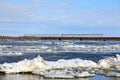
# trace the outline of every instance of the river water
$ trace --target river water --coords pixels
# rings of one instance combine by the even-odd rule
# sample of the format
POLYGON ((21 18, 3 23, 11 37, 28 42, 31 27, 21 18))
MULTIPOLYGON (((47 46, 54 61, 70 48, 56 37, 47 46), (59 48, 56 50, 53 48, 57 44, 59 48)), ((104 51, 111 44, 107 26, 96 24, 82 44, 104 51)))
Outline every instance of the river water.
MULTIPOLYGON (((102 41, 70 41, 55 41, 57 40, 49 41, 15 41, 5 40, 1 40, 0 43, 0 52, 2 53, 0 56, 0 64, 2 64, 6 62, 8 63, 17 62, 26 59, 32 59, 38 56, 39 54, 44 60, 51 61, 56 61, 60 59, 66 59, 66 60, 78 58, 85 60, 91 60, 95 62, 98 62, 99 60, 109 56, 115 56, 116 54, 120 54, 120 42, 116 42, 102 41), (1 55, 4 54, 6 54, 10 52, 20 52, 24 54, 20 55, 1 55)), ((0 80, 54 80, 52 79, 46 79, 38 75, 24 74, 2 74, 1 72, 0 76, 0 80)), ((73 80, 120 80, 120 78, 108 77, 103 76, 99 75, 94 76, 96 77, 88 78, 78 78, 73 80)), ((64 80, 66 79, 61 79, 64 80)))

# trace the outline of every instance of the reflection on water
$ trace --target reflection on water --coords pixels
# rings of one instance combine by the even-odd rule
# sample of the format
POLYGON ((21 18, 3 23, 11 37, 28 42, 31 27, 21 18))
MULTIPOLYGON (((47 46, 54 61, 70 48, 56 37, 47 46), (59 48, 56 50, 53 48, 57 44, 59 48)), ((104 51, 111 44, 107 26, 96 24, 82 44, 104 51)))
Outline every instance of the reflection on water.
MULTIPOLYGON (((5 75, 0 75, 0 80, 59 80, 57 79, 45 79, 42 77, 36 75, 24 74, 7 74, 5 75)), ((81 78, 79 79, 68 79, 71 80, 90 80, 87 78, 81 78)), ((61 80, 69 80, 67 79, 58 79, 61 80)))
POLYGON ((120 80, 120 78, 110 77, 101 76, 97 76, 89 79, 87 80, 120 80))
POLYGON ((38 76, 25 74, 7 74, 5 75, 0 75, 0 80, 40 80, 40 77, 38 76))
MULTIPOLYGON (((67 79, 44 79, 44 78, 37 75, 25 74, 5 74, 7 75, 3 74, 0 74, 0 80, 69 80, 67 79)), ((101 76, 95 76, 97 77, 89 78, 82 78, 72 79, 68 79, 71 80, 120 80, 120 78, 112 78, 101 76)))

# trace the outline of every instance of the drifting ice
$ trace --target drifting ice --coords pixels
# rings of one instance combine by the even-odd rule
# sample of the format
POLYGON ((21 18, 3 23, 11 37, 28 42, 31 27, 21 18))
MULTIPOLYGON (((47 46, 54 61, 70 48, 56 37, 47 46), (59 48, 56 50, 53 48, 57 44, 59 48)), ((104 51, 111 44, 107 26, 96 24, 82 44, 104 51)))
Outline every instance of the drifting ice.
POLYGON ((0 70, 1 72, 10 73, 14 73, 27 72, 31 72, 36 69, 38 68, 42 68, 45 67, 46 64, 45 63, 43 59, 41 58, 43 57, 37 56, 39 57, 32 59, 34 60, 28 60, 26 59, 22 61, 20 61, 16 63, 5 63, 0 66, 0 70))
POLYGON ((0 52, 0 56, 20 56, 24 54, 20 52, 0 52))
POLYGON ((116 57, 108 57, 104 59, 102 59, 99 61, 99 65, 103 68, 118 68, 116 69, 120 68, 120 55, 117 54, 116 57))
MULTIPOLYGON (((31 72, 34 74, 38 74, 48 78, 66 78, 83 77, 91 77, 96 75, 92 73, 88 70, 87 69, 92 69, 90 70, 94 72, 94 69, 104 69, 111 70, 109 69, 114 68, 115 71, 120 69, 120 55, 116 55, 116 57, 110 57, 103 59, 101 59, 98 63, 98 64, 94 62, 89 60, 75 59, 67 60, 61 59, 57 61, 47 61, 43 60, 43 58, 39 56, 38 57, 31 60, 27 60, 27 59, 20 61, 16 63, 5 63, 0 65, 0 71, 6 73, 10 73, 31 72), (84 71, 85 68, 86 70, 84 71)), ((119 76, 117 72, 110 72, 115 74, 113 75, 115 76, 119 76)), ((106 75, 110 76, 114 76, 109 73, 110 74, 106 74, 106 75)), ((104 71, 102 71, 102 74, 105 74, 104 71)))

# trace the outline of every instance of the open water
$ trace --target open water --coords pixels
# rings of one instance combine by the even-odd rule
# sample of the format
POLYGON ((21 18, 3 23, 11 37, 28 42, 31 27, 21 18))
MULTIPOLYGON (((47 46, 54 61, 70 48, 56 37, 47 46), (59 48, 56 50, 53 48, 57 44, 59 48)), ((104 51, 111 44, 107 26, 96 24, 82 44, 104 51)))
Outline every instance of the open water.
MULTIPOLYGON (((115 56, 116 54, 120 54, 120 42, 101 41, 67 41, 33 41, 15 41, 5 40, 1 40, 0 43, 0 52, 6 54, 8 52, 20 52, 24 54, 22 55, 0 55, 0 64, 2 64, 6 62, 8 63, 17 62, 21 60, 28 59, 32 59, 38 56, 39 54, 45 60, 52 61, 56 61, 60 59, 73 59, 78 58, 86 60, 91 60, 97 62, 101 59, 102 59, 109 56, 115 56), (38 47, 42 47, 44 48, 39 48, 38 47), (36 48, 38 48, 38 49, 36 51, 36 48)), ((38 75, 24 74, 2 74, 1 72, 0 76, 0 80, 50 80, 52 79, 47 79, 43 78, 38 75)), ((99 75, 96 76, 91 78, 83 78, 73 79, 76 80, 120 80, 120 78, 111 77, 107 77, 99 75)), ((61 79, 64 80, 66 79, 61 79)))

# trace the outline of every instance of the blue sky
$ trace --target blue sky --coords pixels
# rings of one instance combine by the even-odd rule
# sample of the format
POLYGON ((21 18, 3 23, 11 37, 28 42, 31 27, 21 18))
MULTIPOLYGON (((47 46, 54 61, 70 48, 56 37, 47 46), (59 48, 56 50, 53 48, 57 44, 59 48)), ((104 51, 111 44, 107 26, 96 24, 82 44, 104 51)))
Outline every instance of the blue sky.
POLYGON ((5 35, 18 36, 26 34, 91 34, 95 33, 99 34, 103 34, 106 36, 120 36, 120 0, 0 0, 0 35, 5 35))

